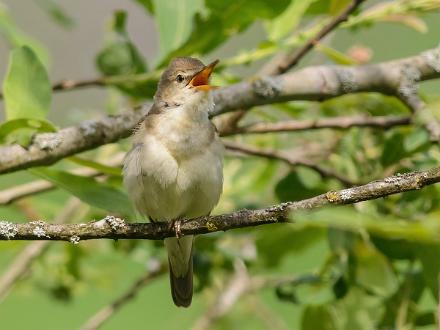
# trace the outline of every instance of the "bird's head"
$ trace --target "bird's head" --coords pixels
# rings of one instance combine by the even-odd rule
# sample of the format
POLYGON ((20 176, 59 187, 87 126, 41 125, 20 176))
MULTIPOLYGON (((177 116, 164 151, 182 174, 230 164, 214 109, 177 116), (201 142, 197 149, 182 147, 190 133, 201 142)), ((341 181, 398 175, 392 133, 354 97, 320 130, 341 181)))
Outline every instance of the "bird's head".
POLYGON ((219 61, 217 60, 208 65, 204 65, 200 60, 189 57, 177 57, 172 60, 169 65, 163 73, 160 79, 157 91, 155 96, 155 100, 169 103, 180 104, 187 103, 185 104, 196 103, 209 95, 209 91, 215 87, 209 84, 209 79, 214 68, 219 61))

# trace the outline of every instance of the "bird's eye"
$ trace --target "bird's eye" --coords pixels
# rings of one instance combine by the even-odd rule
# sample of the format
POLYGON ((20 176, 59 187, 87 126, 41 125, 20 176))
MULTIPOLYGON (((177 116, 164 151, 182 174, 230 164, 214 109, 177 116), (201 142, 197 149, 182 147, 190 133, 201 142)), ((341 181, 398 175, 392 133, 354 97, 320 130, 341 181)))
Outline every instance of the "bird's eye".
POLYGON ((180 74, 179 74, 176 76, 176 80, 178 83, 182 83, 184 81, 184 77, 180 74))

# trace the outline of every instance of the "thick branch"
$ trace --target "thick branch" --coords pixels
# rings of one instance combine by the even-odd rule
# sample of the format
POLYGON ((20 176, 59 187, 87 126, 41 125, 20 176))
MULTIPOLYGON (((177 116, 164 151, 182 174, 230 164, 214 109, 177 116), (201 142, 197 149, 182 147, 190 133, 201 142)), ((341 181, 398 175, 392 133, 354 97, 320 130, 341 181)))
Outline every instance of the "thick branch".
POLYGON ((135 111, 127 111, 119 115, 112 116, 108 116, 95 120, 87 120, 76 126, 69 127, 62 129, 55 133, 47 133, 37 134, 34 138, 32 143, 26 148, 18 144, 0 147, 0 174, 19 170, 35 166, 50 165, 65 157, 84 151, 93 149, 102 145, 114 142, 122 138, 128 137, 134 128, 142 118, 149 111, 149 106, 147 105, 135 111))
MULTIPOLYGON (((336 205, 351 204, 362 201, 375 199, 407 191, 420 189, 424 186, 440 182, 440 166, 426 171, 412 172, 375 181, 361 186, 336 191, 332 191, 308 199, 280 204, 265 209, 237 211, 229 214, 203 217, 182 221, 180 227, 181 235, 201 234, 273 223, 279 223, 288 221, 290 211, 313 209, 332 204, 336 205)), ((107 217, 99 221, 80 224, 47 224, 39 221, 21 224, 13 224, 9 222, 0 222, 0 240, 62 240, 76 243, 80 240, 97 239, 142 239, 159 240, 176 235, 172 222, 144 223, 126 223, 120 219, 112 217, 107 217)))
MULTIPOLYGON (((403 66, 410 66, 420 74, 419 81, 423 81, 440 77, 439 63, 434 62, 439 58, 440 49, 434 49, 417 56, 394 61, 377 64, 353 67, 335 66, 323 66, 309 67, 295 72, 272 77, 265 77, 249 82, 243 82, 216 90, 214 96, 216 106, 212 114, 214 116, 238 109, 247 109, 253 106, 295 100, 321 100, 349 93, 362 92, 377 92, 394 95, 400 84, 403 66)), ((64 157, 95 148, 101 145, 113 142, 128 135, 146 112, 146 105, 142 111, 131 111, 115 116, 108 116, 101 119, 84 122, 78 125, 63 129, 56 133, 45 133, 36 135, 31 145, 26 148, 16 144, 9 146, 0 147, 0 174, 15 171, 33 166, 53 164, 64 157)))

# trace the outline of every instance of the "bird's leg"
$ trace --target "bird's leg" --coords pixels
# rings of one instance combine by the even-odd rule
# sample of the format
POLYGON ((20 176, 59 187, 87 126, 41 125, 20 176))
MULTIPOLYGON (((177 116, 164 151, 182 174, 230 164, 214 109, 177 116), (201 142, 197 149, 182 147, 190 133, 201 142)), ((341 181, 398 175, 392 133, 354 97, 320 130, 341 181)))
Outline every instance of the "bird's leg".
POLYGON ((181 232, 181 225, 182 219, 175 219, 177 220, 173 220, 173 228, 175 232, 176 238, 181 238, 183 236, 181 232))

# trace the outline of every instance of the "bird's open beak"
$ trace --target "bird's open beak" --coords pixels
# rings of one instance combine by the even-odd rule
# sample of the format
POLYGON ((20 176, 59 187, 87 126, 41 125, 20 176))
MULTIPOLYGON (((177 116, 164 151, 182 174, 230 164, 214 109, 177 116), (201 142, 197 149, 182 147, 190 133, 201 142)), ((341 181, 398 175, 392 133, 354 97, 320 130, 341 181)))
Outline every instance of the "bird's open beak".
POLYGON ((194 75, 189 84, 197 89, 197 90, 208 91, 215 88, 217 87, 209 85, 209 79, 215 67, 219 61, 220 60, 216 60, 206 66, 200 71, 194 75))

